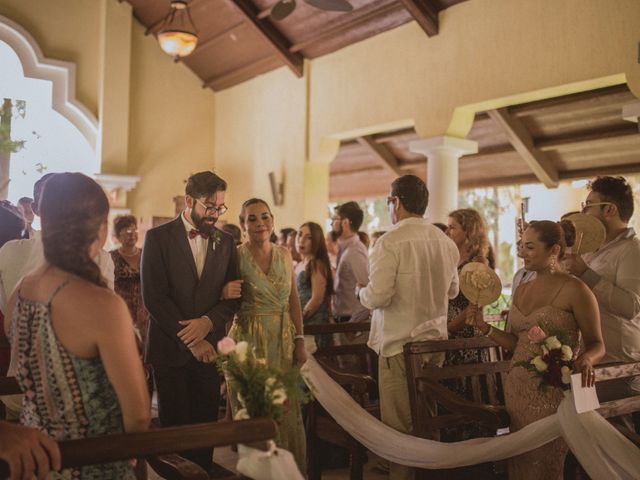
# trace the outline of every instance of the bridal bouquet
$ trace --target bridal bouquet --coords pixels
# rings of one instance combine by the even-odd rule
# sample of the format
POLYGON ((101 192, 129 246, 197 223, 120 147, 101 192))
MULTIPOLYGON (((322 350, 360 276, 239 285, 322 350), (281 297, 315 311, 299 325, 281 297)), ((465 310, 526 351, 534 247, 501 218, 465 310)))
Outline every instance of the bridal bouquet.
POLYGON ((256 357, 255 352, 245 340, 237 343, 229 337, 225 337, 218 342, 218 356, 216 360, 219 369, 224 373, 233 393, 237 398, 241 407, 235 414, 235 420, 252 418, 267 417, 279 422, 287 410, 290 402, 306 402, 310 396, 304 393, 301 388, 303 381, 298 367, 293 366, 285 369, 277 368, 267 365, 266 359, 256 357))
POLYGON ((573 368, 573 352, 572 343, 569 335, 565 330, 547 328, 540 325, 531 328, 527 334, 530 341, 539 347, 540 354, 527 361, 521 361, 514 364, 533 372, 540 380, 540 388, 557 387, 565 390, 569 388, 571 375, 573 368))

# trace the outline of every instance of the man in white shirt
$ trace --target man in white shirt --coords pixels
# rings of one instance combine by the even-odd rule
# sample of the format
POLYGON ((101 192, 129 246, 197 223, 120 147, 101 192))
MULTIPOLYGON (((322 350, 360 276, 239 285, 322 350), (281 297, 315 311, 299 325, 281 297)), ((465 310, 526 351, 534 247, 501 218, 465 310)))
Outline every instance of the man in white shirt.
MULTIPOLYGON (((387 202, 393 225, 375 244, 370 259, 370 279, 368 285, 359 291, 360 302, 373 311, 368 346, 379 354, 379 382, 381 417, 383 422, 401 432, 411 433, 412 425, 403 350, 404 345, 411 341, 438 339, 447 340, 447 317, 448 299, 455 298, 459 290, 457 267, 459 260, 459 253, 455 243, 439 229, 423 218, 428 202, 428 191, 424 181, 413 175, 405 175, 394 180, 387 202)), ((390 464, 390 479, 414 479, 414 469, 406 466, 390 464)), ((445 358, 442 354, 424 355, 424 362, 440 365, 445 358)))
MULTIPOLYGON (((606 231, 605 241, 597 251, 578 256, 570 255, 567 264, 569 272, 582 279, 591 289, 596 297, 600 312, 602 333, 606 351, 603 363, 640 361, 640 240, 628 223, 633 214, 634 202, 632 189, 623 177, 602 176, 595 179, 589 186, 590 192, 582 206, 582 212, 596 217, 604 224, 606 231)), ((616 393, 610 388, 609 392, 598 390, 601 400, 610 398, 609 393, 616 396, 632 393, 640 395, 640 376, 625 382, 607 382, 607 386, 612 387, 616 384, 623 389, 616 393)))

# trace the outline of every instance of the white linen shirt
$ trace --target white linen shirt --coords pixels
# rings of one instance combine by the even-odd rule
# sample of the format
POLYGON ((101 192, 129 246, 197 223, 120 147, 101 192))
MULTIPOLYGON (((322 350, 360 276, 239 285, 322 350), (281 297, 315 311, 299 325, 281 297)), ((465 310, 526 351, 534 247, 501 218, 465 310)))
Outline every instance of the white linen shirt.
MULTIPOLYGON (((27 239, 8 241, 0 250, 0 310, 6 314, 5 309, 10 296, 17 285, 24 276, 41 265, 45 261, 43 246, 40 231, 35 231, 32 237, 27 239)), ((100 269, 101 273, 110 289, 114 290, 114 266, 111 255, 102 249, 94 260, 100 269)))
POLYGON ((600 312, 602 333, 606 351, 601 363, 640 361, 640 241, 632 228, 629 228, 614 240, 600 247, 597 251, 581 255, 590 268, 580 277, 591 289, 596 297, 600 312))
POLYGON ((200 234, 193 238, 189 238, 189 232, 195 228, 186 218, 183 211, 181 218, 185 227, 187 235, 187 239, 193 255, 196 266, 198 277, 201 277, 204 267, 206 259, 206 251, 208 244, 208 239, 203 238, 200 234))
POLYGON ((390 357, 401 353, 406 342, 432 339, 447 339, 447 318, 448 300, 457 296, 459 289, 457 266, 459 261, 459 253, 455 243, 439 229, 423 218, 411 217, 399 221, 376 242, 370 257, 370 280, 368 285, 360 291, 360 300, 364 306, 373 310, 368 346, 383 357, 390 357), (410 334, 415 330, 420 332, 413 338, 410 334))

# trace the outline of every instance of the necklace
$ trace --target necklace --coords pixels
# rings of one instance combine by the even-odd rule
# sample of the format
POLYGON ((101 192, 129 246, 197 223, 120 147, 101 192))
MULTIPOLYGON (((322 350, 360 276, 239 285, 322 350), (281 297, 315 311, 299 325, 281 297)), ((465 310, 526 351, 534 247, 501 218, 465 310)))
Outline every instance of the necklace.
POLYGON ((123 252, 121 247, 120 249, 119 247, 118 251, 122 256, 131 258, 132 257, 138 256, 141 251, 141 250, 136 247, 136 249, 135 253, 129 254, 123 252))

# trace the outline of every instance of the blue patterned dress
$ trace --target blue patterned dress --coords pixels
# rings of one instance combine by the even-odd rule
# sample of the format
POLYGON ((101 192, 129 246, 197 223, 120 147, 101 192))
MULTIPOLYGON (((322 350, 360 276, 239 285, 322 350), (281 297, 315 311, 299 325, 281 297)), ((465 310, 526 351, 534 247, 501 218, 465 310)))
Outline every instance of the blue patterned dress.
MULTIPOLYGON (((316 311, 310 316, 303 319, 304 326, 308 325, 329 324, 329 308, 328 310, 329 295, 325 295, 323 301, 316 311)), ((301 270, 296 277, 296 282, 302 309, 308 303, 312 295, 312 289, 310 283, 307 279, 307 274, 306 270, 301 270)), ((325 347, 331 344, 331 335, 316 335, 315 338, 316 345, 319 347, 325 347)))
MULTIPOLYGON (((14 355, 17 355, 17 380, 24 394, 21 423, 44 432, 57 441, 86 438, 123 432, 122 414, 116 394, 106 375, 100 357, 81 358, 68 351, 57 338, 51 322, 51 303, 56 294, 68 283, 68 279, 56 289, 48 302, 30 300, 22 297, 19 291, 10 332, 14 355)), ((130 462, 121 461, 112 463, 71 468, 51 473, 49 479, 135 479, 130 462)))

